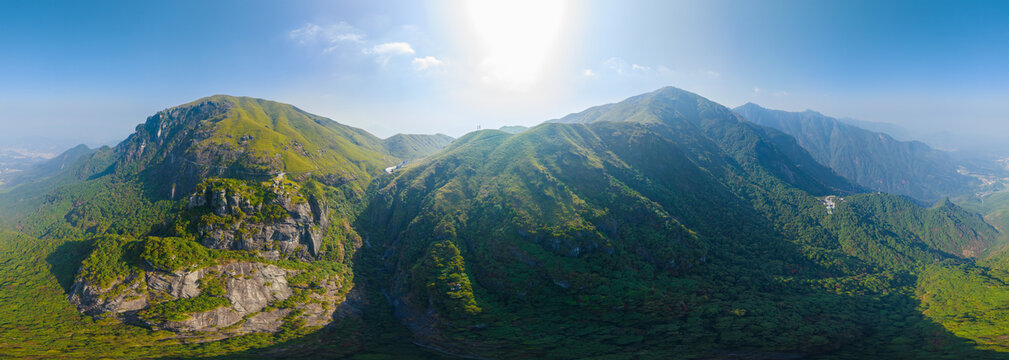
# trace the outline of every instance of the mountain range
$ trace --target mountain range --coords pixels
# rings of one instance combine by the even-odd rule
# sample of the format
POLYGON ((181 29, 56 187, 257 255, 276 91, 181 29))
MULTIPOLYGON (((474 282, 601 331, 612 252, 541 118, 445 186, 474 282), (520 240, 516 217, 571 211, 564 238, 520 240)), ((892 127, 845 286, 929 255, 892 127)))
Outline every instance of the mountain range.
POLYGON ((1007 324, 998 299, 1009 299, 1002 233, 978 215, 944 198, 971 190, 973 179, 958 174, 956 162, 921 143, 903 142, 814 113, 785 113, 749 104, 733 110, 682 89, 669 87, 549 121, 534 127, 476 131, 455 139, 442 135, 398 135, 383 140, 361 130, 273 101, 218 95, 157 112, 118 146, 76 151, 56 168, 0 194, 0 220, 11 232, 0 233, 0 332, 4 339, 33 339, 0 342, 0 354, 18 357, 185 357, 208 356, 262 357, 677 358, 998 358, 1009 344, 1000 334, 1007 324))
POLYGON ((791 136, 819 162, 828 166, 841 175, 867 188, 911 197, 926 202, 933 202, 951 194, 958 195, 969 191, 979 183, 975 179, 958 172, 958 162, 945 152, 933 149, 924 143, 916 141, 898 141, 884 133, 869 131, 813 111, 806 111, 800 113, 766 109, 752 103, 748 103, 733 110, 755 123, 779 130, 791 136))

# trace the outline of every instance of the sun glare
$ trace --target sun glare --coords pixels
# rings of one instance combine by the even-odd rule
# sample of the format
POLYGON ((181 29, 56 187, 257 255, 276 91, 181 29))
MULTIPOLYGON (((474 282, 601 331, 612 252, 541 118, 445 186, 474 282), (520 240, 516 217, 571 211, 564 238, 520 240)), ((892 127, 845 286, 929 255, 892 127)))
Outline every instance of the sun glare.
POLYGON ((466 3, 468 13, 481 53, 481 60, 480 68, 483 74, 482 80, 486 83, 511 91, 524 91, 537 82, 555 47, 563 25, 567 9, 567 1, 557 0, 513 0, 509 1, 470 1, 466 3))

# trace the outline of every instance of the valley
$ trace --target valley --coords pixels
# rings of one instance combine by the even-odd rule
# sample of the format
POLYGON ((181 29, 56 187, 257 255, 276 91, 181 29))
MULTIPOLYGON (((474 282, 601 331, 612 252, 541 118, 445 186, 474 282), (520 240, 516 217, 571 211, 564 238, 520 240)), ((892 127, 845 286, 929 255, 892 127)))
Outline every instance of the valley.
POLYGON ((475 131, 455 139, 442 135, 397 135, 386 139, 285 104, 247 97, 213 96, 157 112, 119 145, 61 155, 66 163, 0 194, 0 334, 0 355, 22 358, 166 357, 529 358, 863 358, 1003 358, 1009 346, 999 332, 1006 327, 1003 304, 1009 296, 1003 192, 976 198, 975 190, 984 185, 957 173, 955 161, 919 143, 903 143, 816 114, 774 115, 782 121, 766 127, 746 113, 767 110, 751 104, 735 111, 688 91, 667 87, 616 103, 598 106, 529 128, 475 131), (790 135, 793 126, 833 129, 829 144, 790 135), (953 172, 921 170, 938 177, 893 174, 924 163, 953 172), (886 157, 897 149, 908 156, 886 157))

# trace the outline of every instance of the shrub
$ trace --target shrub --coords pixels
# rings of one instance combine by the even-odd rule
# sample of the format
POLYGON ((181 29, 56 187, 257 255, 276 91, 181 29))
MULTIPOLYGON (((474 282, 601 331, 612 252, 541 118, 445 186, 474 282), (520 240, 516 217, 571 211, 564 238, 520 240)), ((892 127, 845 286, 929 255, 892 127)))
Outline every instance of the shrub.
POLYGON ((145 243, 141 257, 146 263, 155 268, 167 271, 176 271, 188 268, 197 268, 212 264, 214 260, 214 256, 212 252, 200 244, 192 240, 182 238, 168 237, 163 238, 157 237, 149 237, 145 243))

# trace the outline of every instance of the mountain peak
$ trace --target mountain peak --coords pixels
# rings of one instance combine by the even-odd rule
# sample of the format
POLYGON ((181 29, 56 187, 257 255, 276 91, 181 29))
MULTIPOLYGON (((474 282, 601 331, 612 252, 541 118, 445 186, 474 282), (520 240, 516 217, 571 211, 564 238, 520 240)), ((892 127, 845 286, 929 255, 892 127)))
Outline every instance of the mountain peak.
POLYGON ((389 153, 380 139, 363 130, 340 124, 327 118, 311 114, 288 104, 256 98, 225 95, 214 95, 160 111, 138 126, 136 132, 116 148, 121 154, 119 171, 146 171, 165 189, 177 188, 187 191, 209 175, 243 178, 269 176, 282 172, 295 176, 323 176, 334 182, 365 181, 385 167, 401 161, 389 153))
POLYGON ((735 108, 733 110, 738 112, 742 110, 765 110, 767 109, 763 107, 758 104, 752 102, 748 102, 735 108))
POLYGON ((601 121, 651 123, 677 121, 687 119, 698 119, 702 117, 715 117, 732 116, 730 110, 697 94, 671 86, 667 86, 651 92, 630 97, 620 102, 593 107, 579 113, 570 114, 562 118, 549 121, 563 123, 587 123, 601 121))

